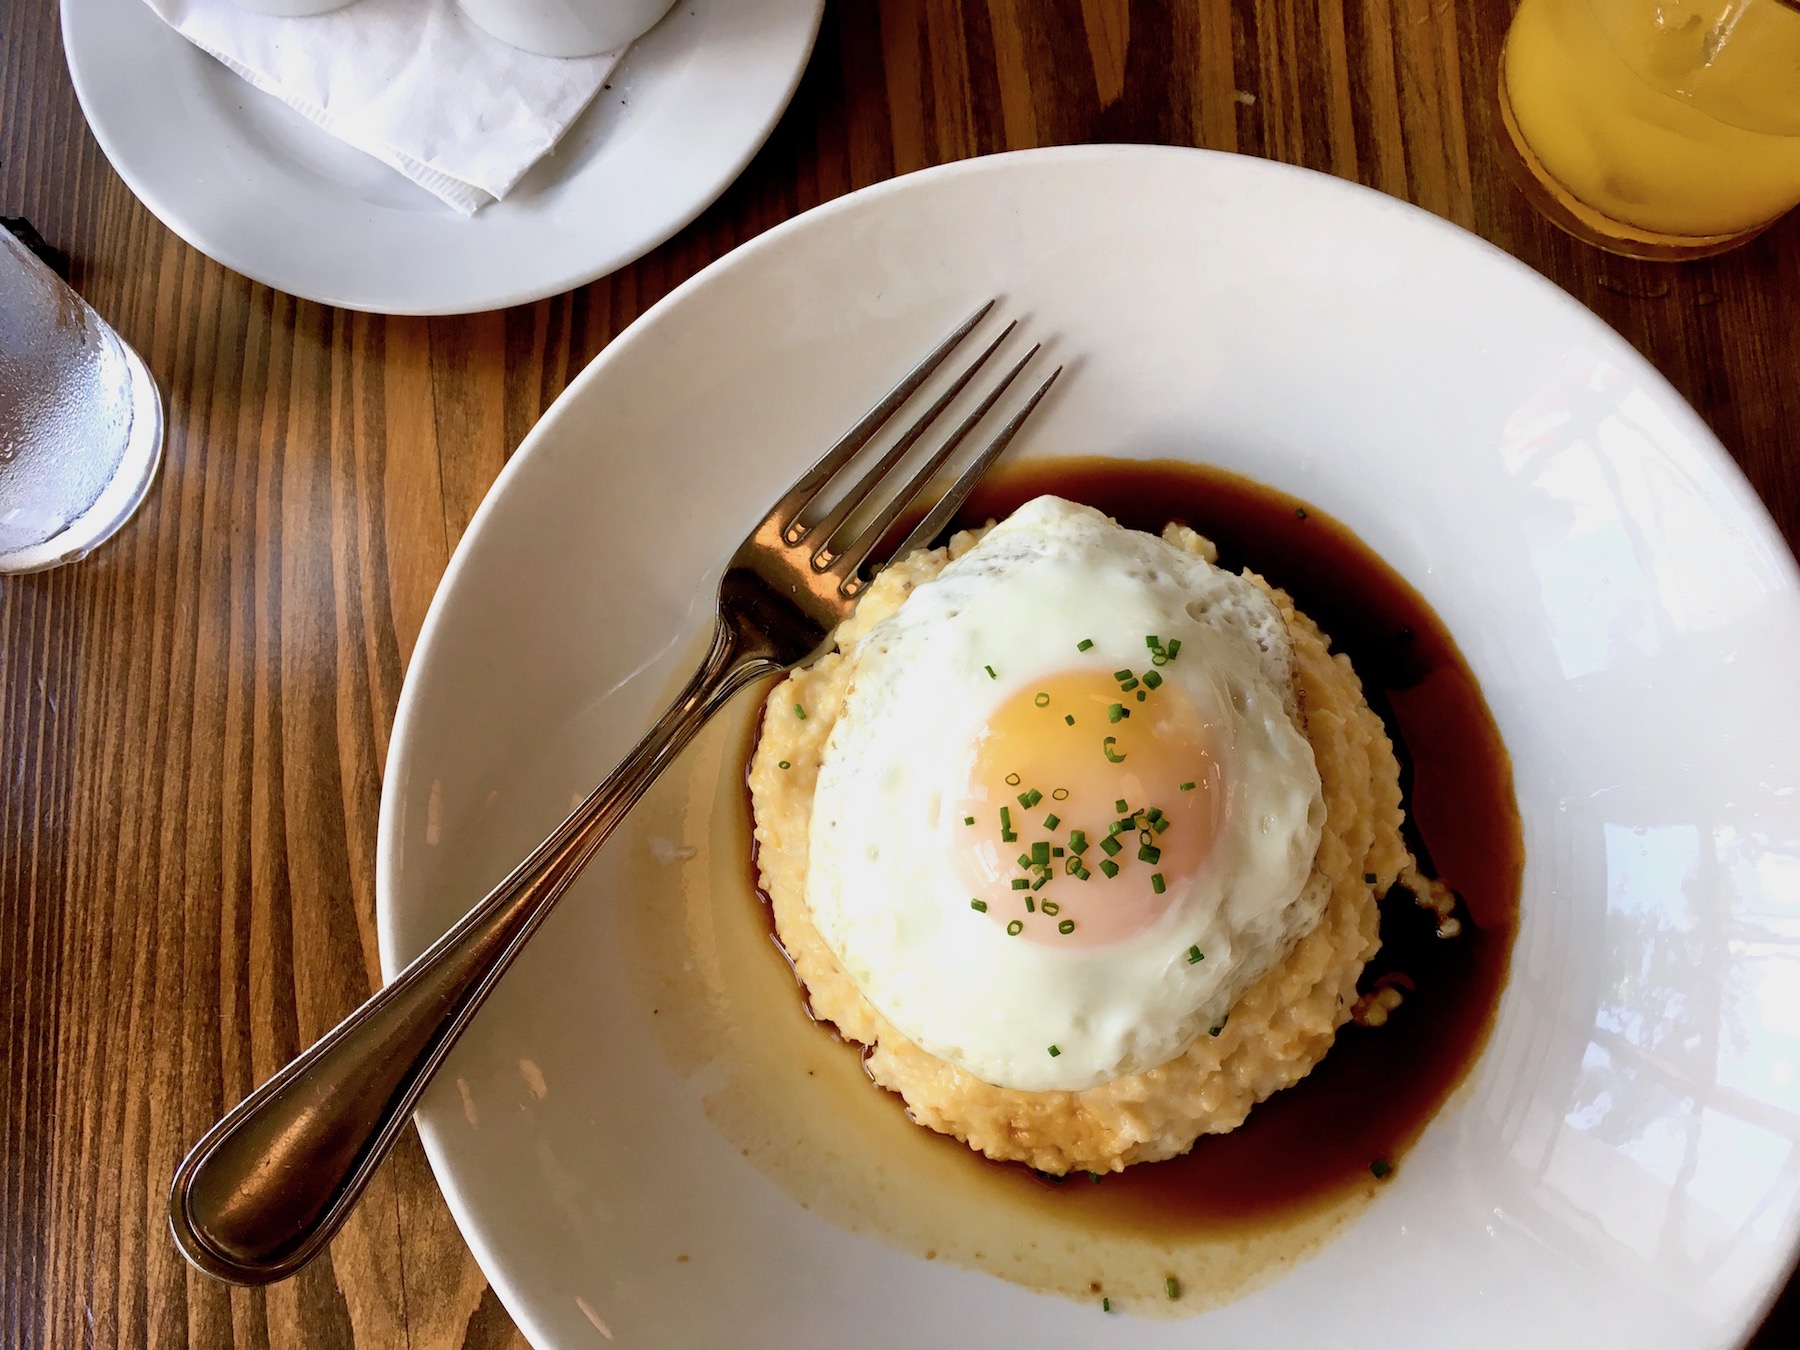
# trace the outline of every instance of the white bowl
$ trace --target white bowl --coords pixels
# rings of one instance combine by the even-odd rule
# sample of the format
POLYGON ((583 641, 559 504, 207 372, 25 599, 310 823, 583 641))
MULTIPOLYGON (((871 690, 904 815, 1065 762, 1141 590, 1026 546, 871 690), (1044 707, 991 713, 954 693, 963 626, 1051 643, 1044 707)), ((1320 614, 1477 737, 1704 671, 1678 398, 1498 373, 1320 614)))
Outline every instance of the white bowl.
MULTIPOLYGON (((1395 200, 1326 177, 1249 158, 1154 148, 1081 148, 987 158, 902 178, 831 203, 762 236, 682 286, 609 346, 532 432, 471 524, 432 607, 401 697, 383 799, 378 897, 383 964, 390 976, 506 870, 630 744, 694 657, 718 568, 765 506, 906 361, 977 301, 996 293, 1073 368, 1019 454, 1188 455, 1271 483, 1331 511, 1415 584, 1458 638, 1512 751, 1527 852, 1520 930, 1497 1025, 1483 1058, 1370 1208, 1281 1279, 1194 1320, 1163 1322, 1104 1315, 890 1243, 896 1198, 872 1175, 861 1211, 803 1195, 755 1120, 731 1115, 736 973, 708 925, 741 901, 680 849, 719 827, 732 747, 715 735, 583 877, 472 1028, 418 1118, 451 1210, 504 1303, 537 1346, 678 1345, 1363 1346, 1724 1346, 1745 1333, 1788 1265, 1800 1220, 1800 717, 1800 606, 1793 560, 1749 488, 1702 422, 1626 343, 1542 278, 1471 236, 1395 200), (671 996, 722 1020, 716 1045, 670 1035, 671 996), (644 928, 661 922, 689 956, 661 986, 644 928)), ((825 1149, 840 1120, 779 1121, 825 1149)))

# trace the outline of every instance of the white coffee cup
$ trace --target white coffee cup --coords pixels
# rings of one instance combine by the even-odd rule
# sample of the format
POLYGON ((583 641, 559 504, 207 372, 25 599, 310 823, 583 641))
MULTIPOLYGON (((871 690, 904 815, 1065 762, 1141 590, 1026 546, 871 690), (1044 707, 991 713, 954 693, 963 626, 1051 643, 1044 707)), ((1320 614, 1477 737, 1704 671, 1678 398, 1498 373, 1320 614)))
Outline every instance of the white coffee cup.
POLYGON ((472 22, 498 39, 523 50, 542 55, 560 57, 588 56, 621 48, 646 32, 671 8, 674 0, 458 0, 459 7, 472 22))
POLYGON ((355 0, 233 0, 238 6, 250 11, 276 17, 309 17, 337 10, 355 2, 355 0))

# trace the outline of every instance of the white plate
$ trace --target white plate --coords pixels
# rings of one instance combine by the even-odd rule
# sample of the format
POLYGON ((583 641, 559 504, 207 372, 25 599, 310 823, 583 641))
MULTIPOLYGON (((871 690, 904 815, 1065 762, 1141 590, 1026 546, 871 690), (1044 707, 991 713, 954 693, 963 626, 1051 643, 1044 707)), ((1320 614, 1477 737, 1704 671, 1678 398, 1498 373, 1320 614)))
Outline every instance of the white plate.
POLYGON ((67 59, 81 106, 100 146, 129 187, 164 224, 206 255, 270 287, 327 304, 392 314, 465 313, 529 302, 587 283, 645 254, 692 220, 734 180, 764 141, 792 96, 816 36, 824 0, 686 0, 632 49, 553 153, 532 168, 507 198, 466 219, 376 159, 335 140, 275 99, 256 90, 171 30, 140 0, 62 0, 62 23, 67 59))
MULTIPOLYGON (((1528 856, 1520 931, 1496 1032, 1468 1082, 1349 1230, 1272 1285, 1189 1322, 1114 1317, 885 1243, 878 1172, 860 1233, 800 1205, 748 1122, 720 1114, 732 1047, 682 1045, 647 1000, 640 916, 664 914, 695 954, 687 977, 730 1033, 733 968, 715 960, 705 869, 669 853, 710 829, 708 776, 731 773, 722 743, 657 805, 665 837, 615 839, 564 903, 471 1030, 417 1118, 445 1197, 505 1305, 537 1345, 1053 1346, 1689 1347, 1731 1344, 1751 1324, 1788 1262, 1800 1218, 1800 704, 1800 600, 1794 563, 1760 504, 1703 423, 1629 345, 1552 285, 1474 237, 1386 196, 1288 166, 1198 151, 1104 147, 1022 153, 956 164, 852 194, 771 231, 689 281, 613 342, 536 427, 475 517, 435 599, 403 691, 384 788, 377 881, 383 965, 390 976, 547 829, 636 736, 691 658, 718 568, 760 511, 896 371, 975 301, 993 293, 1075 367, 1021 441, 1023 454, 1192 455, 1283 488, 1333 512, 1417 586, 1458 637, 1512 751, 1528 856)), ((833 1120, 807 1120, 812 1146, 828 1147, 833 1120)))

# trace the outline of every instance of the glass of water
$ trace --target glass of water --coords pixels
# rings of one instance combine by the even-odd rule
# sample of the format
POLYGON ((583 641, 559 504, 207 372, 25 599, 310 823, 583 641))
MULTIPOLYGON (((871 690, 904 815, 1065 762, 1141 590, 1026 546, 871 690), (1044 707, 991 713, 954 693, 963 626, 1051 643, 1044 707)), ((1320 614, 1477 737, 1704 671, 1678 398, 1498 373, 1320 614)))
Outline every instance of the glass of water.
POLYGON ((143 363, 104 320, 6 228, 0 226, 0 574, 39 571, 81 558, 119 529, 148 493, 161 457, 163 438, 162 404, 154 381, 143 363))

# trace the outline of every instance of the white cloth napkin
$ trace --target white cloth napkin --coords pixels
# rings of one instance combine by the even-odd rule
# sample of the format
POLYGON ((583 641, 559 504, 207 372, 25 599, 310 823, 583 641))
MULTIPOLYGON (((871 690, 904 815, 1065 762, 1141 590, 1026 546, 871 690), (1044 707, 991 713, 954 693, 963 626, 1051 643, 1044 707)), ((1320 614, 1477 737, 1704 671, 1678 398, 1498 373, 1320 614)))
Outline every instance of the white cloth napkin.
POLYGON ((453 0, 364 0, 327 15, 296 19, 266 17, 224 0, 145 0, 172 27, 258 88, 274 95, 331 134, 385 162, 466 215, 505 195, 532 164, 548 152, 597 92, 623 53, 564 59, 531 55, 492 38, 464 17, 453 0))

